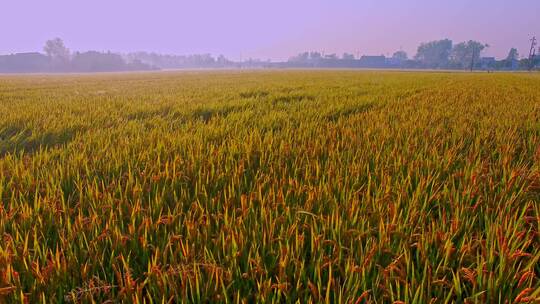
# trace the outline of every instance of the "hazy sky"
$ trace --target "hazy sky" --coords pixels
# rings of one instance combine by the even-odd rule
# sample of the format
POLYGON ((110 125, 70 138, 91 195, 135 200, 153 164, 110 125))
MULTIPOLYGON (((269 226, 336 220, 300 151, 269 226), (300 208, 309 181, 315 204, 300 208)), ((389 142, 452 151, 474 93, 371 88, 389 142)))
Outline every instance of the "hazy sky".
POLYGON ((485 54, 505 57, 510 47, 517 47, 521 55, 528 54, 528 43, 532 35, 540 35, 540 0, 311 0, 84 0, 0 0, 0 54, 40 50, 47 39, 60 36, 71 50, 109 50, 119 52, 142 50, 179 54, 202 53, 223 54, 233 59, 253 57, 258 58, 285 59, 303 50, 316 50, 328 53, 390 54, 401 48, 413 56, 419 42, 448 37, 455 42, 471 39, 481 40, 491 45, 485 54))

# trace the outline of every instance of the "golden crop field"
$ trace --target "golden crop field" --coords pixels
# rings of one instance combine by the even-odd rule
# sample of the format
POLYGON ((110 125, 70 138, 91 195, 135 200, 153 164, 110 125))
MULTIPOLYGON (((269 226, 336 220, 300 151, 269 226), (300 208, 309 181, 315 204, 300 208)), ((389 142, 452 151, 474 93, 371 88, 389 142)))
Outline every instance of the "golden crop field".
POLYGON ((180 303, 526 303, 540 300, 540 74, 349 71, 200 71, 127 74, 0 76, 0 303, 180 303))

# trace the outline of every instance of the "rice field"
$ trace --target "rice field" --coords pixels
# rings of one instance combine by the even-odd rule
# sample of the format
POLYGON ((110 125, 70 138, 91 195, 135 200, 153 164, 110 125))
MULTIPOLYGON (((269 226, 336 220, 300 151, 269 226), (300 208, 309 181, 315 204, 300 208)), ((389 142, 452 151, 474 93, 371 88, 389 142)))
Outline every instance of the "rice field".
POLYGON ((540 297, 540 74, 349 71, 196 71, 128 74, 0 76, 0 303, 516 303, 539 303, 540 297))

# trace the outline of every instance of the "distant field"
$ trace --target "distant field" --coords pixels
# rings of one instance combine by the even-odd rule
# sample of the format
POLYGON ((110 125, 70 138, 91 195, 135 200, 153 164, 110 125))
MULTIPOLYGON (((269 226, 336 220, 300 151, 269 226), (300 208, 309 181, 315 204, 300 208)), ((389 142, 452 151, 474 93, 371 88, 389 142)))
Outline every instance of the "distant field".
POLYGON ((489 74, 358 71, 209 71, 98 75, 0 76, 0 303, 110 302, 173 303, 182 302, 281 303, 285 302, 380 303, 510 303, 540 300, 540 74, 489 74))

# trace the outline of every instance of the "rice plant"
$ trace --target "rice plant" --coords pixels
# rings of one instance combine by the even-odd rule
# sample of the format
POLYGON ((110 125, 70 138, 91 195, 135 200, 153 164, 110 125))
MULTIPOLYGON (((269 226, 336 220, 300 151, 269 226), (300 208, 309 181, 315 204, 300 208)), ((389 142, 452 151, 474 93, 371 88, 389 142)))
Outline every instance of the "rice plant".
POLYGON ((351 71, 225 71, 51 76, 0 76, 0 303, 321 303, 532 303, 540 300, 540 74, 487 74, 351 71))

